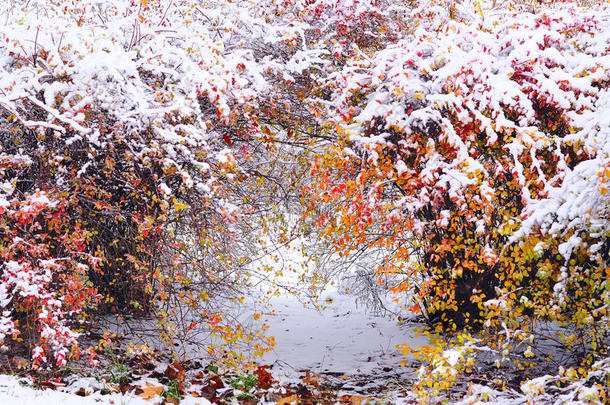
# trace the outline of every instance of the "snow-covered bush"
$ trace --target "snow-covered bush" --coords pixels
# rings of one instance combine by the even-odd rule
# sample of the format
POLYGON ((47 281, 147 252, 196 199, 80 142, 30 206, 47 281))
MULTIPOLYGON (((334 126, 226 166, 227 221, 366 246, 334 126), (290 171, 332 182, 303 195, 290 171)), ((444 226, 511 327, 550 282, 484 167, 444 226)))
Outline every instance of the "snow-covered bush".
POLYGON ((403 293, 405 307, 422 314, 439 332, 465 328, 477 329, 501 359, 504 350, 524 368, 537 361, 529 350, 517 354, 510 352, 538 336, 540 322, 550 321, 560 333, 546 337, 559 340, 573 360, 587 367, 607 355, 609 250, 607 101, 610 81, 610 25, 607 4, 589 8, 570 2, 549 5, 493 4, 461 2, 449 7, 435 7, 433 2, 410 8, 403 18, 417 21, 416 27, 393 38, 380 34, 374 47, 355 43, 341 61, 332 58, 319 82, 325 96, 317 100, 323 122, 335 132, 338 140, 321 154, 312 171, 320 180, 313 193, 322 208, 311 212, 336 256, 357 257, 366 248, 386 252, 375 267, 383 280, 393 280, 392 290, 403 293))
MULTIPOLYGON (((37 365, 48 361, 58 366, 63 366, 71 355, 78 353, 77 343, 78 333, 87 310, 96 302, 96 290, 88 280, 87 271, 97 268, 100 259, 85 252, 86 241, 90 233, 80 228, 79 224, 67 216, 68 208, 74 202, 67 199, 51 200, 45 192, 21 193, 6 181, 2 189, 0 215, 0 240, 2 245, 0 252, 2 262, 0 284, 0 304, 2 312, 0 335, 1 350, 5 351, 11 348, 13 356, 22 355, 21 350, 16 350, 15 342, 23 342, 31 352, 33 362, 37 365)), ((3 170, 11 170, 8 166, 2 165, 3 170)))
POLYGON ((197 285, 184 299, 203 302, 201 297, 237 288, 244 281, 239 276, 242 250, 236 248, 248 238, 239 236, 240 214, 255 206, 245 199, 239 184, 249 178, 239 165, 251 159, 248 147, 232 150, 229 129, 250 130, 248 120, 259 92, 268 88, 251 50, 230 44, 232 19, 222 26, 225 2, 202 4, 198 2, 77 0, 69 2, 12 2, 2 5, 0 40, 0 180, 2 184, 2 337, 6 345, 9 337, 26 344, 35 361, 44 360, 47 347, 54 352, 59 365, 76 343, 75 319, 94 302, 99 310, 122 313, 152 310, 181 284, 197 285))
MULTIPOLYGON (((577 377, 587 379, 587 369, 607 357, 608 315, 610 129, 610 26, 608 5, 592 9, 571 2, 555 5, 492 4, 473 2, 366 0, 262 1, 77 0, 71 1, 14 1, 1 8, 0 55, 0 341, 26 351, 36 363, 62 364, 77 348, 77 337, 94 309, 103 313, 156 312, 170 342, 179 333, 186 342, 203 328, 224 338, 225 348, 255 341, 258 354, 274 342, 231 323, 222 311, 225 301, 244 301, 236 292, 250 280, 254 258, 299 235, 318 239, 310 245, 311 257, 339 266, 362 267, 359 276, 368 284, 351 290, 374 297, 386 290, 396 292, 410 310, 422 313, 439 332, 464 328, 478 329, 478 346, 527 366, 533 351, 514 352, 536 336, 539 321, 550 321, 562 332, 563 347, 585 366, 577 377)), ((461 365, 447 344, 441 342, 431 358, 432 386, 446 377, 447 387, 459 378, 450 366, 461 365)), ((329 278, 315 273, 310 278, 320 284, 329 278)), ((244 357, 228 349, 234 360, 244 357)))

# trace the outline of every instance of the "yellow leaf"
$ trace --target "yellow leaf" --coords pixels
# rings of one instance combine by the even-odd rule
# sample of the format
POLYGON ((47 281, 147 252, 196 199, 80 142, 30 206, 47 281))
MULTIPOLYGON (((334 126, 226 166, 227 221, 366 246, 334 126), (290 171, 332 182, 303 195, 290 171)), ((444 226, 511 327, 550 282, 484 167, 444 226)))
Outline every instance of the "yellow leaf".
POLYGON ((297 404, 300 399, 301 398, 297 395, 296 394, 283 398, 279 399, 276 403, 276 405, 288 405, 293 403, 297 404))
POLYGON ((146 400, 151 400, 157 396, 161 395, 164 389, 164 387, 155 385, 148 382, 146 382, 144 387, 139 387, 142 391, 143 392, 137 395, 146 400))
POLYGON ((350 396, 349 400, 352 404, 357 405, 359 405, 369 400, 369 398, 364 396, 350 396))

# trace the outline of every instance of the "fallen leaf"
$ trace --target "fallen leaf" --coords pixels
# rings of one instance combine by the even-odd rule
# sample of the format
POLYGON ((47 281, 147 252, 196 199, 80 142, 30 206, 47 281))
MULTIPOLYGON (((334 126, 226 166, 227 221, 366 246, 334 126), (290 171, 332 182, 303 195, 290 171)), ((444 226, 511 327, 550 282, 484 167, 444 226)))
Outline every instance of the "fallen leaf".
POLYGON ((186 374, 184 367, 178 362, 174 362, 168 366, 165 372, 165 376, 178 382, 181 383, 185 380, 186 374))
POLYGON ((89 392, 86 391, 85 388, 81 387, 75 393, 75 395, 85 397, 89 395, 89 392))
POLYGON ((299 403, 297 402, 301 399, 300 398, 299 396, 295 394, 284 398, 279 399, 276 403, 276 405, 288 405, 292 403, 299 403))
POLYGON ((119 383, 119 389, 122 394, 124 394, 128 392, 130 392, 135 388, 129 384, 125 383, 121 383, 120 385, 119 383))
POLYGON ((265 365, 266 366, 259 366, 254 372, 254 374, 258 377, 258 381, 257 386, 262 389, 268 389, 270 388, 273 381, 273 378, 271 374, 266 370, 270 367, 265 365))
POLYGON ((220 377, 216 375, 214 375, 209 378, 207 385, 202 388, 200 392, 201 396, 211 401, 215 399, 217 395, 217 390, 224 388, 224 384, 220 377))
POLYGON ((350 401, 349 402, 350 404, 355 405, 360 405, 370 400, 370 398, 368 397, 356 395, 352 396, 353 395, 344 395, 340 397, 337 398, 344 402, 350 401))
POLYGON ((369 400, 369 398, 364 396, 351 396, 347 399, 354 405, 360 405, 364 403, 369 400))
POLYGON ((209 378, 209 385, 213 387, 218 390, 224 388, 224 384, 222 380, 219 376, 215 375, 209 378))
POLYGON ((145 386, 141 387, 143 386, 138 387, 142 392, 137 395, 146 400, 151 400, 157 396, 161 395, 165 387, 156 385, 147 382, 146 381, 145 386))

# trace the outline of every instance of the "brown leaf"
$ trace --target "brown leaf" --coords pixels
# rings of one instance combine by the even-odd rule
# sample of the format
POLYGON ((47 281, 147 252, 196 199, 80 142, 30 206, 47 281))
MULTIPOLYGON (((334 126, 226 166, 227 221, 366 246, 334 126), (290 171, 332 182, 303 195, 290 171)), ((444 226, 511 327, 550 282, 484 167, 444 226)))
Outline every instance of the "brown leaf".
POLYGON ((182 365, 178 362, 174 362, 168 366, 165 372, 165 376, 178 382, 181 383, 185 380, 186 374, 185 370, 182 365))
POLYGON ((258 377, 258 381, 257 386, 262 389, 268 389, 272 386, 273 379, 272 375, 266 370, 270 367, 266 365, 262 366, 259 366, 254 372, 254 374, 258 377))
POLYGON ((222 380, 219 376, 215 375, 209 378, 209 385, 215 388, 216 389, 220 389, 224 388, 224 384, 222 380))
POLYGON ((296 393, 302 398, 312 397, 312 392, 310 391, 306 385, 299 384, 296 388, 296 393))
POLYGON ((300 399, 300 397, 299 396, 295 394, 284 398, 279 399, 276 403, 276 405, 289 405, 289 404, 293 403, 297 404, 300 399))
POLYGON ((75 392, 75 396, 76 395, 84 397, 88 396, 90 394, 84 389, 86 388, 81 387, 75 392))
POLYGON ((137 395, 146 400, 151 400, 157 396, 161 395, 164 389, 164 387, 159 385, 159 386, 147 382, 146 381, 145 386, 141 387, 143 386, 138 387, 142 392, 137 395))
POLYGON ((220 377, 216 375, 214 375, 209 378, 208 383, 205 387, 203 387, 200 393, 202 397, 206 398, 210 401, 213 401, 217 396, 217 390, 224 388, 224 384, 220 377))
POLYGON ((203 387, 200 391, 198 396, 202 397, 210 401, 213 401, 216 397, 216 390, 212 387, 210 385, 203 387))

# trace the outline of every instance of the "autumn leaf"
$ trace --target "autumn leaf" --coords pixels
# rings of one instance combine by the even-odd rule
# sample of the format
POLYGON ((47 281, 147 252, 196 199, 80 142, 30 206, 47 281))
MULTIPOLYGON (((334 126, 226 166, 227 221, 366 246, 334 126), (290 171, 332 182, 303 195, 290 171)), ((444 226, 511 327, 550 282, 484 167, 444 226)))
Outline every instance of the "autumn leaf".
POLYGON ((184 368, 181 363, 177 362, 176 362, 169 364, 165 372, 165 376, 180 383, 184 382, 186 375, 185 369, 184 368))
POLYGON ((160 385, 156 385, 146 381, 145 386, 136 387, 143 392, 136 394, 146 400, 151 400, 158 396, 162 394, 164 387, 160 385))
POLYGON ((370 398, 365 396, 353 395, 345 395, 339 398, 346 401, 348 401, 354 405, 360 405, 370 400, 370 398))
POLYGON ((298 403, 299 399, 300 401, 300 396, 295 394, 292 395, 284 398, 279 399, 276 403, 276 405, 289 405, 298 403))
POLYGON ((273 378, 271 374, 266 370, 270 367, 265 365, 263 366, 259 366, 254 372, 254 373, 258 378, 257 386, 262 389, 266 389, 270 388, 273 381, 273 378))

